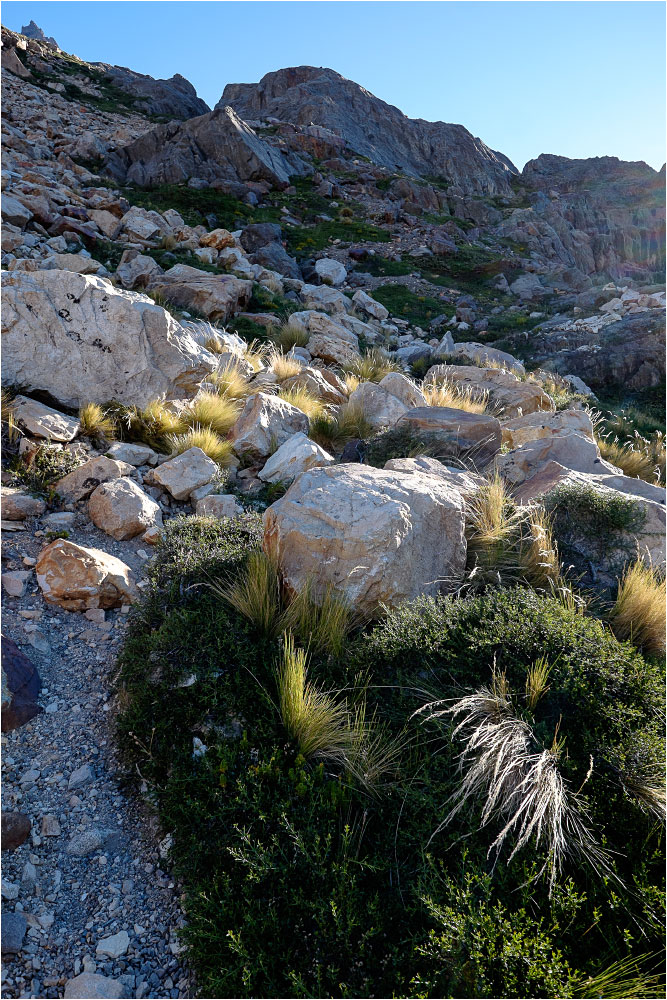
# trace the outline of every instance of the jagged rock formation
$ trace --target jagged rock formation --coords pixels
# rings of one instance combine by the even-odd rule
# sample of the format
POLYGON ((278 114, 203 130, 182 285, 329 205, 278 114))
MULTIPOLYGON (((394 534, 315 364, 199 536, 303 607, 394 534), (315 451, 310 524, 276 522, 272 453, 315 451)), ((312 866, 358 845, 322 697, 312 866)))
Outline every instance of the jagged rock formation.
POLYGON ((312 168, 297 154, 282 155, 277 149, 262 140, 231 108, 225 107, 182 123, 173 122, 157 127, 116 152, 107 161, 106 168, 118 179, 144 185, 185 182, 192 178, 209 182, 267 181, 278 188, 288 186, 290 175, 312 172, 312 168))
POLYGON ((343 138, 351 149, 384 167, 414 175, 438 175, 467 194, 510 194, 509 179, 517 171, 508 158, 493 151, 461 125, 410 119, 363 88, 330 69, 301 66, 266 74, 258 84, 227 84, 217 108, 231 105, 242 118, 249 120, 276 118, 299 125, 324 127, 343 138))
POLYGON ((199 98, 193 85, 179 73, 168 79, 155 79, 147 75, 141 74, 124 67, 113 66, 94 62, 93 66, 102 70, 104 80, 121 90, 135 97, 137 110, 143 111, 150 115, 171 118, 187 119, 206 114, 210 109, 206 102, 199 98))
POLYGON ((601 157, 574 159, 543 153, 524 167, 520 180, 530 192, 538 192, 534 212, 557 231, 567 249, 572 251, 573 262, 586 273, 596 271, 615 277, 647 276, 665 269, 665 238, 664 167, 659 173, 643 162, 624 162, 615 157, 601 157), (578 253, 575 244, 583 247, 578 253))
POLYGON ((21 29, 21 34, 30 39, 43 42, 53 48, 58 48, 56 40, 52 37, 46 36, 42 29, 36 24, 34 20, 31 20, 28 25, 23 26, 21 29))

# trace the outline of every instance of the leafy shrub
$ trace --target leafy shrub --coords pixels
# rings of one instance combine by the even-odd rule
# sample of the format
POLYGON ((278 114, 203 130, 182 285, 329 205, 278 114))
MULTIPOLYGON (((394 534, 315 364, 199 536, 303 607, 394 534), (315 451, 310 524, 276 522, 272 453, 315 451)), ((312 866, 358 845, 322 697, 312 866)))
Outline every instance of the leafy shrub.
POLYGON ((551 669, 546 681, 535 682, 533 737, 546 747, 565 738, 559 765, 568 788, 582 789, 595 831, 613 854, 611 876, 600 879, 584 865, 567 866, 551 890, 537 875, 547 856, 544 847, 533 843, 506 864, 493 864, 487 849, 499 828, 478 830, 481 804, 474 801, 435 836, 446 802, 459 786, 457 751, 441 721, 412 722, 391 782, 376 796, 346 767, 307 758, 281 717, 274 666, 282 654, 278 641, 264 635, 202 583, 209 577, 236 579, 260 544, 261 521, 250 514, 237 519, 181 518, 168 523, 149 573, 150 585, 132 614, 120 663, 120 734, 129 767, 138 769, 152 791, 165 830, 173 831, 175 875, 183 881, 187 922, 184 938, 204 996, 564 997, 619 994, 599 992, 602 975, 610 988, 632 973, 646 996, 660 996, 643 956, 659 950, 663 929, 660 911, 661 839, 638 789, 654 774, 659 751, 660 669, 597 623, 527 589, 492 591, 479 598, 419 600, 388 613, 384 621, 346 646, 341 657, 312 653, 307 678, 319 692, 339 690, 352 709, 366 701, 367 718, 380 720, 395 741, 405 732, 406 721, 429 697, 460 698, 490 682, 494 667, 518 693, 539 656, 547 656, 551 669), (193 736, 202 740, 207 751, 193 758, 193 736))
POLYGON ((27 462, 17 457, 13 461, 10 470, 13 484, 22 486, 30 492, 51 501, 55 498, 55 483, 81 465, 85 459, 80 453, 70 451, 51 444, 45 443, 39 445, 27 462))
POLYGON ((577 548, 579 539, 585 539, 587 547, 601 558, 613 548, 628 546, 627 537, 641 530, 646 518, 645 510, 637 499, 619 492, 608 493, 587 484, 562 484, 551 491, 545 499, 545 506, 552 519, 553 533, 559 544, 568 556, 577 548))

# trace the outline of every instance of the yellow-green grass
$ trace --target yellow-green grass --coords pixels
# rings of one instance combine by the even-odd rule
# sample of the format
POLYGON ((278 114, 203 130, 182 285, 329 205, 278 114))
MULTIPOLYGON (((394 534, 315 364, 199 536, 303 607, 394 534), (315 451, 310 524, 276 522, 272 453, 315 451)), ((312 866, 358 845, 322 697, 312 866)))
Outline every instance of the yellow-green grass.
POLYGON ((227 435, 237 420, 240 409, 238 401, 210 392, 200 392, 196 398, 181 412, 182 420, 189 427, 209 428, 221 437, 227 435))
POLYGON ((610 621, 613 632, 620 639, 627 639, 647 653, 665 653, 666 605, 667 595, 665 578, 652 567, 639 560, 628 566, 620 582, 616 601, 610 613, 610 621))
POLYGON ((113 419, 105 413, 104 409, 99 404, 91 402, 86 404, 79 409, 79 413, 80 433, 85 436, 94 437, 104 437, 111 440, 115 434, 115 425, 113 419))
POLYGON ((172 455, 178 455, 194 447, 199 448, 210 458, 220 466, 224 468, 230 464, 233 458, 232 446, 230 441, 220 437, 211 427, 194 426, 185 433, 167 436, 172 455))

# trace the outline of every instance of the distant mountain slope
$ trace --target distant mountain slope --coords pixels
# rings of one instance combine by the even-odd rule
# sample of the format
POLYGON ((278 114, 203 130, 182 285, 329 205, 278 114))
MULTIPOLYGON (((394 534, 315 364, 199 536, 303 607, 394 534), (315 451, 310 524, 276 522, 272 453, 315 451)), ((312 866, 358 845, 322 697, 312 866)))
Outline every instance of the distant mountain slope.
POLYGON ((231 105, 242 118, 254 120, 272 117, 300 125, 314 124, 331 130, 343 137, 352 149, 381 166, 413 175, 443 177, 467 194, 506 194, 510 193, 509 178, 518 171, 506 157, 493 151, 461 125, 408 118, 398 109, 377 98, 362 87, 330 69, 303 66, 287 68, 265 75, 258 84, 227 84, 217 108, 231 105))

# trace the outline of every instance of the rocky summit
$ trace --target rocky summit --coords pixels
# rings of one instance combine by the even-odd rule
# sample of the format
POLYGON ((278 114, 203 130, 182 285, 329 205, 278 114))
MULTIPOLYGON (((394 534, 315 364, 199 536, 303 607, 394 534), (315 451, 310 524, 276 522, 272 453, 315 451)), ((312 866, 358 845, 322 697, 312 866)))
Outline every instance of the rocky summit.
POLYGON ((661 786, 665 580, 665 171, 607 156, 580 160, 542 153, 521 170, 461 125, 412 119, 332 69, 298 66, 267 73, 258 83, 227 83, 212 111, 179 73, 166 80, 66 53, 32 21, 19 33, 2 28, 2 702, 3 996, 25 997, 659 996, 664 790, 661 786))

